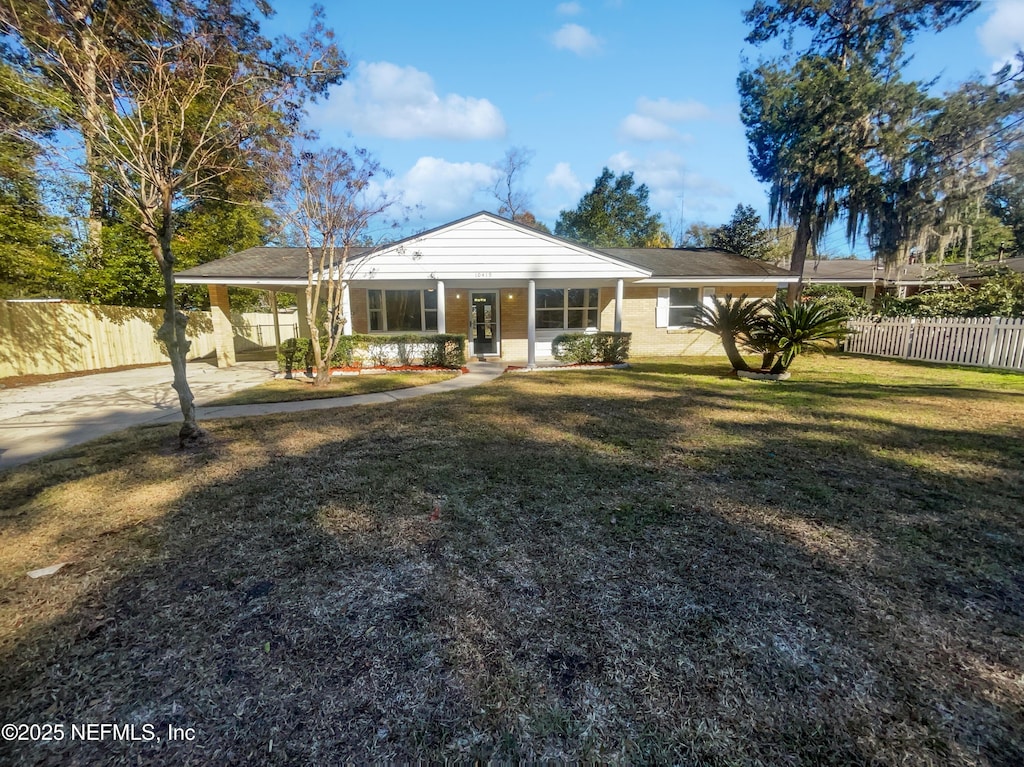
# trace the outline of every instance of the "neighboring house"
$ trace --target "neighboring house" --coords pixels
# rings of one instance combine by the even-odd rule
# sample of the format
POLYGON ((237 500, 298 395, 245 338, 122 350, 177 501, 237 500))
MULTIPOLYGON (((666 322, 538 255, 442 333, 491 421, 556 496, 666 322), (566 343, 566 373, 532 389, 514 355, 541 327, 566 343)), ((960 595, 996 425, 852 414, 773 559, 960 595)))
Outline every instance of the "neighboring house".
MULTIPOLYGON (((377 249, 353 249, 346 270, 345 304, 351 320, 345 331, 358 333, 441 332, 468 334, 470 355, 533 362, 551 356, 551 342, 559 333, 607 330, 631 332, 633 355, 722 354, 717 337, 693 326, 701 303, 716 294, 772 296, 779 285, 796 281, 796 276, 778 267, 715 249, 591 248, 482 212, 377 249)), ((218 340, 218 363, 233 364, 227 287, 240 287, 299 294, 300 315, 304 315, 307 260, 304 248, 253 248, 175 274, 178 284, 208 284, 218 340)), ((306 328, 305 316, 299 316, 300 328, 306 328)))
POLYGON ((849 289, 856 296, 870 303, 876 296, 886 293, 903 298, 916 294, 926 287, 957 284, 957 279, 939 278, 940 269, 949 269, 937 265, 913 263, 887 270, 884 265, 874 260, 850 259, 834 260, 809 260, 804 264, 803 277, 805 284, 821 284, 838 285, 849 289))
POLYGON ((1000 261, 996 260, 979 262, 948 264, 945 268, 955 275, 964 286, 976 287, 987 280, 990 273, 993 268, 1005 269, 1020 274, 1024 273, 1024 257, 1005 258, 1000 261))
POLYGON ((804 269, 804 284, 824 284, 837 285, 848 288, 858 297, 870 302, 878 295, 886 293, 902 298, 914 295, 929 287, 976 286, 987 279, 987 273, 978 267, 1003 267, 1018 272, 1024 272, 1024 256, 996 261, 961 263, 929 264, 913 263, 888 270, 881 264, 873 260, 844 259, 838 260, 806 261, 804 269))

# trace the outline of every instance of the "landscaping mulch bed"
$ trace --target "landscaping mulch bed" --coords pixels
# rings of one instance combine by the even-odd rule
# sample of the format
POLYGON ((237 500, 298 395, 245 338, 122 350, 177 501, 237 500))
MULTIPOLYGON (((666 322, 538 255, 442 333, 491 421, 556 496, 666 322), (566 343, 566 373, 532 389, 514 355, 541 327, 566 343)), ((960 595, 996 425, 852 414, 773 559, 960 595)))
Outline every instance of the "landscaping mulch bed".
POLYGON ((1017 765, 1024 763, 1024 488, 1024 376, 832 357, 800 359, 785 385, 757 387, 730 377, 720 361, 649 362, 599 375, 507 376, 477 388, 378 406, 209 422, 209 444, 194 453, 173 450, 175 426, 139 429, 91 443, 0 475, 0 722, 98 722, 195 728, 195 740, 0 743, 2 764, 297 764, 544 761, 722 765, 1017 765), (26 572, 61 561, 72 562, 55 575, 29 580, 26 572))
MULTIPOLYGON (((395 366, 350 366, 334 367, 330 369, 331 375, 344 374, 378 374, 390 372, 448 372, 454 369, 452 368, 437 366, 417 365, 399 365, 395 366)), ((463 366, 457 369, 460 373, 469 373, 468 367, 463 366)))

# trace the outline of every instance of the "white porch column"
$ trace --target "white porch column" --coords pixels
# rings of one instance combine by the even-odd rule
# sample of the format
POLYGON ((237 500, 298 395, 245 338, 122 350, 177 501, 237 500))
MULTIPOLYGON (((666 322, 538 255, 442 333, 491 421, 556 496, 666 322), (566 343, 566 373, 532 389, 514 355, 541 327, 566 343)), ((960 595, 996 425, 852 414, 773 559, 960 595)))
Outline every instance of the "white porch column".
POLYGON ((614 332, 618 333, 622 333, 622 316, 624 288, 624 280, 618 279, 616 283, 614 321, 614 332))
POLYGON ((278 310, 277 295, 277 291, 269 291, 269 295, 273 317, 273 321, 275 344, 275 351, 279 351, 281 342, 280 333, 279 315, 278 310))
POLYGON ((446 333, 446 321, 445 286, 443 280, 437 280, 436 284, 437 300, 437 331, 440 335, 446 333))
POLYGON ((868 304, 872 303, 875 297, 875 287, 874 283, 873 283, 865 287, 864 299, 868 304))
POLYGON ((531 369, 536 367, 536 310, 535 280, 528 280, 527 313, 527 339, 528 343, 527 356, 527 368, 531 369))
POLYGON ((353 334, 353 320, 351 312, 351 305, 349 285, 347 281, 343 284, 342 295, 342 314, 345 319, 345 323, 343 331, 343 335, 349 336, 353 334))

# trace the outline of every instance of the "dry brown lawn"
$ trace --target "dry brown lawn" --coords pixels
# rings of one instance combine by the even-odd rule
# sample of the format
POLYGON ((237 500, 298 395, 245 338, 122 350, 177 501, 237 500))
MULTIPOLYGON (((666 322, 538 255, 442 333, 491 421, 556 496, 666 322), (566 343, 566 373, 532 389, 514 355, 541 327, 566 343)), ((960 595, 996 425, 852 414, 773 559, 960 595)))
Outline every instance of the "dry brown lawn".
POLYGON ((311 379, 300 378, 271 380, 259 385, 234 392, 207 404, 211 407, 220 406, 256 404, 331 398, 383 392, 432 384, 453 378, 461 373, 457 371, 438 371, 434 370, 365 374, 350 376, 337 376, 325 386, 316 387, 311 379))
POLYGON ((0 721, 33 724, 99 722, 196 728, 195 741, 0 743, 2 764, 320 764, 376 761, 569 760, 726 765, 1019 765, 1024 763, 1024 376, 841 357, 801 359, 785 385, 731 380, 717 360, 638 364, 633 370, 507 376, 483 387, 386 405, 207 423, 212 441, 201 453, 174 452, 175 426, 130 430, 0 475, 0 721), (25 572, 61 561, 72 562, 55 576, 32 581, 25 572))

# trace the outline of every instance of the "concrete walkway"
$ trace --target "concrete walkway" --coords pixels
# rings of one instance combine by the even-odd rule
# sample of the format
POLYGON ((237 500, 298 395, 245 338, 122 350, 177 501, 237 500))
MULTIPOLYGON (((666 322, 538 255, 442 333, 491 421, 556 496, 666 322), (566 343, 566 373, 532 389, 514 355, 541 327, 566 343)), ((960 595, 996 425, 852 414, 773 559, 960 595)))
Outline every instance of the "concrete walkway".
MULTIPOLYGON (((0 390, 0 470, 16 466, 51 452, 87 441, 132 426, 149 423, 174 423, 181 419, 176 393, 171 387, 172 376, 170 365, 110 373, 101 373, 42 384, 0 390)), ((254 405, 206 407, 202 404, 271 379, 277 370, 273 362, 243 362, 228 368, 221 368, 204 361, 189 363, 188 375, 197 407, 197 420, 313 410, 395 401, 478 385, 499 376, 506 367, 500 362, 468 363, 470 373, 439 383, 388 392, 327 399, 254 405)))

